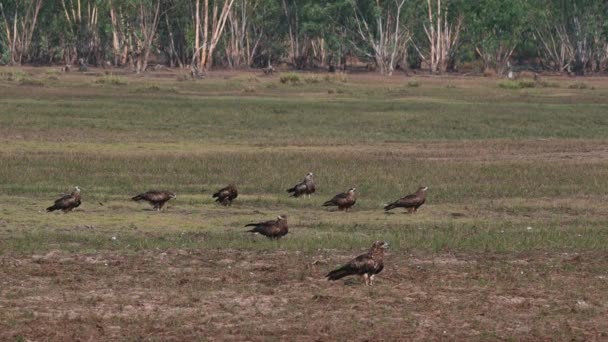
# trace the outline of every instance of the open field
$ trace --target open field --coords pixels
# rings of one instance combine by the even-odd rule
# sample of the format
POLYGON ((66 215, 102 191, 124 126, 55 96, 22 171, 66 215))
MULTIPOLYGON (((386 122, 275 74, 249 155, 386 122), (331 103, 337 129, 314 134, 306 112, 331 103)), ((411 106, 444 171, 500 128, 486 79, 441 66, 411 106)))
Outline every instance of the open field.
POLYGON ((592 340, 608 339, 608 165, 608 80, 603 78, 552 78, 534 88, 507 89, 500 80, 459 76, 431 77, 301 74, 298 84, 281 83, 280 75, 269 77, 254 73, 213 72, 206 80, 192 81, 170 72, 156 72, 145 77, 59 74, 50 68, 0 69, 0 340, 140 339, 317 340, 439 339, 592 340), (386 268, 373 288, 362 286, 358 279, 328 283, 322 279, 326 272, 356 255, 381 238, 391 245, 386 268), (273 218, 283 212, 289 216, 290 233, 278 242, 244 234, 246 223, 273 218), (382 205, 415 190, 420 185, 430 186, 427 202, 415 216, 397 210, 385 215, 382 205), (128 198, 152 188, 174 190, 178 197, 160 214, 128 198), (76 184, 83 190, 83 205, 70 214, 45 213, 43 209, 76 184), (351 213, 332 212, 320 206, 327 198, 356 185, 360 198, 351 213), (319 191, 310 199, 290 199, 284 189, 300 181, 308 171, 314 171, 319 191), (241 194, 230 209, 213 204, 210 193, 229 182, 237 183, 241 194))

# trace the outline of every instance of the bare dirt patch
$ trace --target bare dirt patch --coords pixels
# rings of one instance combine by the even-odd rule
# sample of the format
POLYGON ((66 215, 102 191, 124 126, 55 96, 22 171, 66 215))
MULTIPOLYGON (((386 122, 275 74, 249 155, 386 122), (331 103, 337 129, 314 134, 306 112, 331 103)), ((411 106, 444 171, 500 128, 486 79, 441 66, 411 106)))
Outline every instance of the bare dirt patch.
POLYGON ((228 340, 373 340, 498 339, 513 338, 519 340, 559 339, 594 340, 608 338, 608 295, 606 291, 608 255, 604 253, 548 253, 461 255, 450 253, 439 255, 389 255, 387 269, 379 276, 376 287, 364 287, 357 278, 330 283, 322 278, 329 269, 349 259, 351 255, 337 256, 324 250, 317 255, 283 252, 257 253, 228 250, 167 250, 127 254, 107 252, 95 254, 72 254, 58 251, 32 256, 3 256, 0 265, 0 339, 8 340, 22 337, 31 340, 91 340, 144 339, 181 340, 197 338, 228 340))

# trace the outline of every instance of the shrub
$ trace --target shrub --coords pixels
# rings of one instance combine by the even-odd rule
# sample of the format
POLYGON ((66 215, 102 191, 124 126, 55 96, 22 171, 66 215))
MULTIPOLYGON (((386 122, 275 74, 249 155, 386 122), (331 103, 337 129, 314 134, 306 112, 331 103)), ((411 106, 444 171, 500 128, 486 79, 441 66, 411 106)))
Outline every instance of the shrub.
POLYGON ((111 75, 104 75, 106 76, 99 77, 94 83, 101 84, 117 85, 121 86, 129 84, 128 83, 123 77, 111 75))
POLYGON ((486 68, 485 70, 484 68, 483 75, 485 77, 496 77, 496 71, 494 69, 490 68, 486 68))
POLYGON ((348 81, 345 73, 331 73, 333 74, 329 74, 324 77, 324 80, 329 83, 345 83, 348 81))
POLYGON ((537 87, 538 84, 532 80, 506 80, 498 83, 498 87, 505 89, 518 89, 533 88, 537 87))
POLYGON ((44 86, 44 82, 40 80, 35 79, 25 76, 27 77, 23 77, 19 80, 19 84, 21 85, 28 86, 36 86, 40 87, 44 86))
POLYGON ((12 81, 19 81, 23 78, 28 78, 29 76, 25 73, 19 70, 8 70, 0 72, 0 78, 1 80, 12 81))
POLYGON ((305 83, 319 83, 320 81, 318 77, 313 75, 314 76, 309 76, 304 78, 305 83))
POLYGON ((256 92, 256 91, 255 87, 248 85, 244 87, 243 90, 244 93, 252 93, 256 92))
POLYGON ((290 84, 295 85, 300 83, 301 81, 300 77, 298 74, 294 73, 285 73, 280 76, 280 82, 284 84, 290 84))
POLYGON ((572 84, 567 88, 572 89, 595 89, 592 87, 590 88, 586 83, 582 82, 578 82, 573 84, 572 84))

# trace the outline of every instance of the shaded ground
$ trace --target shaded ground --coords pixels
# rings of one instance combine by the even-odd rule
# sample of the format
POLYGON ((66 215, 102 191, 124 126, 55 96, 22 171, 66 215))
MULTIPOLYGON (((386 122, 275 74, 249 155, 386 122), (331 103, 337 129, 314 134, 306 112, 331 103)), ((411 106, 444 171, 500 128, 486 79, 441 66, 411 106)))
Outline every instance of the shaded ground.
POLYGON ((349 259, 352 255, 336 255, 335 251, 323 251, 313 255, 283 252, 254 253, 231 250, 171 250, 149 251, 136 254, 107 253, 91 254, 71 254, 57 251, 23 258, 6 255, 1 258, 0 339, 9 340, 21 337, 31 340, 95 340, 142 339, 182 340, 196 338, 231 340, 334 340, 338 336, 343 340, 413 339, 418 340, 454 339, 579 340, 598 340, 608 338, 608 272, 608 255, 604 253, 544 253, 463 255, 448 253, 431 256, 388 254, 386 268, 372 288, 363 286, 357 278, 330 283, 321 278, 331 268, 349 259))

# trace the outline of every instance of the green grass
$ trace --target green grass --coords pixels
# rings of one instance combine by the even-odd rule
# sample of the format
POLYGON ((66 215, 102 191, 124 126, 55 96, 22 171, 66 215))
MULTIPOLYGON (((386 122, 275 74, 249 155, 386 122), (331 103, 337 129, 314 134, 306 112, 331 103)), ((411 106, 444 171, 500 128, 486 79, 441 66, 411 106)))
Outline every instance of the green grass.
POLYGON ((607 84, 600 80, 587 81, 597 90, 587 93, 568 88, 565 80, 550 81, 557 86, 536 87, 523 93, 500 90, 492 80, 475 79, 417 80, 418 87, 392 79, 337 75, 299 77, 298 87, 283 86, 280 78, 243 76, 209 78, 199 82, 176 82, 174 78, 153 80, 114 76, 95 79, 78 75, 61 75, 43 87, 25 87, 12 80, 13 74, 34 79, 45 72, 6 71, 0 83, 0 199, 0 253, 32 253, 39 250, 62 249, 73 251, 184 248, 284 249, 312 253, 320 249, 358 249, 377 239, 387 239, 396 250, 445 251, 607 250, 608 242, 604 205, 608 191, 608 167, 604 152, 608 147, 607 84), (279 243, 249 236, 242 231, 245 223, 272 218, 284 211, 290 216, 291 233, 279 243), (419 215, 383 214, 382 205, 413 191, 421 184, 430 186, 428 202, 419 215), (177 191, 178 196, 166 213, 155 214, 128 200, 133 194, 154 188, 177 191), (76 184, 83 188, 83 206, 70 215, 41 213, 55 197, 76 184), (360 196, 352 214, 329 212, 319 205, 331 196, 356 185, 360 196), (312 199, 290 199, 284 191, 310 171, 315 173, 319 190, 312 199), (241 195, 232 209, 218 208, 210 199, 211 192, 232 181, 239 185, 241 195))

